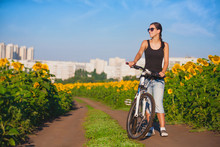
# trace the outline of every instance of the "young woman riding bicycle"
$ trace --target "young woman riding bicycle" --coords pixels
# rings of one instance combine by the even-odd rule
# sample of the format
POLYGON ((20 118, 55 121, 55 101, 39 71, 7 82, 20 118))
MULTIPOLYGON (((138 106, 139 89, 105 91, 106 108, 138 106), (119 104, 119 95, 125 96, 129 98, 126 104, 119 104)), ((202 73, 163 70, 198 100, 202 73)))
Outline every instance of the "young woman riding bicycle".
MULTIPOLYGON (((149 87, 147 92, 148 92, 153 95, 155 102, 156 107, 156 111, 160 126, 160 135, 164 137, 164 136, 168 136, 168 134, 165 128, 165 115, 163 105, 163 101, 164 89, 165 83, 163 78, 168 67, 169 61, 169 47, 168 43, 162 41, 162 27, 160 23, 156 22, 152 23, 151 23, 149 28, 148 29, 149 34, 151 38, 151 40, 145 40, 143 41, 139 50, 135 57, 134 61, 132 61, 128 62, 130 67, 131 67, 136 64, 139 59, 141 58, 143 53, 145 53, 145 68, 153 72, 158 72, 161 78, 155 79, 152 81, 150 86, 149 87), (162 63, 164 59, 164 63, 162 68, 162 63)), ((147 135, 148 136, 154 135, 155 133, 153 127, 152 127, 147 135)))

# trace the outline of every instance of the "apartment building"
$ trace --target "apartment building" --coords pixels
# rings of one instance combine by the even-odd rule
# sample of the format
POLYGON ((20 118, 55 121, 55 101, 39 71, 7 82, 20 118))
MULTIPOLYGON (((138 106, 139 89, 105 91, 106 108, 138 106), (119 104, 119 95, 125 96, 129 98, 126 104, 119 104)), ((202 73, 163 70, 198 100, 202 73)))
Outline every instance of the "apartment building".
POLYGON ((10 44, 0 43, 0 58, 14 59, 17 60, 34 60, 34 48, 32 47, 26 48, 28 47, 24 46, 19 47, 18 45, 10 44))

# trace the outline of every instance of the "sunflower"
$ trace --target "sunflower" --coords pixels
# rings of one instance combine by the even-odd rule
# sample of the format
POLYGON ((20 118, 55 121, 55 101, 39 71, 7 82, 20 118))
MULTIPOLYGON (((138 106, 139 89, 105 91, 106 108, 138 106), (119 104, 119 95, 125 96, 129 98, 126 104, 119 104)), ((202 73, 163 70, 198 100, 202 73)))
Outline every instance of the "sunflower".
POLYGON ((214 57, 212 55, 208 55, 209 60, 212 61, 210 60, 214 57))
POLYGON ((45 70, 49 70, 49 68, 47 64, 42 64, 42 67, 41 68, 45 70))
POLYGON ((173 90, 172 89, 168 89, 168 94, 172 94, 173 92, 173 90))
POLYGON ((184 83, 180 82, 180 85, 183 86, 184 86, 184 83))
POLYGON ((177 74, 178 73, 176 68, 174 67, 172 67, 172 73, 177 74))
POLYGON ((41 85, 37 82, 35 82, 34 85, 35 88, 39 87, 41 85))
POLYGON ((197 66, 195 69, 199 71, 201 74, 203 71, 202 66, 197 66))
POLYGON ((190 76, 185 76, 185 79, 188 80, 193 76, 190 74, 188 75, 190 76))
POLYGON ((10 62, 6 59, 8 58, 3 58, 1 59, 0 60, 0 66, 4 66, 10 62))
POLYGON ((217 67, 214 67, 213 70, 213 72, 215 72, 217 67))
POLYGON ((187 63, 183 65, 183 68, 186 70, 188 70, 190 67, 195 68, 196 66, 193 62, 189 61, 187 63))
POLYGON ((24 66, 24 65, 19 62, 15 62, 11 63, 11 64, 15 70, 20 71, 18 70, 23 70, 24 66))
POLYGON ((220 62, 220 57, 215 55, 215 56, 212 57, 211 60, 213 63, 218 65, 220 62))
POLYGON ((189 67, 187 71, 192 74, 195 75, 196 75, 196 72, 194 68, 190 67, 189 67))
POLYGON ((209 63, 205 60, 203 60, 202 63, 203 66, 209 66, 209 63))
POLYGON ((202 64, 202 61, 204 61, 200 58, 198 58, 197 61, 197 63, 202 64))
POLYGON ((36 62, 32 68, 35 70, 33 71, 36 71, 42 68, 42 63, 38 62, 37 63, 36 62))

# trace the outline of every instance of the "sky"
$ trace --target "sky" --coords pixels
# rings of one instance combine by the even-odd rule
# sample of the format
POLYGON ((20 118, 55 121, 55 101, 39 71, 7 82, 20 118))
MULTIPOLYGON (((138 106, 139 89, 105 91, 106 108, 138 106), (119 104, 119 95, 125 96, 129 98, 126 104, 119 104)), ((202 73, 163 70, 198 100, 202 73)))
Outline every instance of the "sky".
POLYGON ((67 61, 88 62, 92 59, 98 58, 104 60, 111 58, 118 57, 123 58, 129 61, 133 60, 140 47, 143 40, 150 39, 147 29, 152 22, 160 22, 163 28, 162 35, 163 40, 169 44, 170 57, 189 57, 206 58, 210 55, 220 55, 220 0, 0 0, 0 42, 16 44, 19 46, 34 47, 34 59, 39 60, 67 61))

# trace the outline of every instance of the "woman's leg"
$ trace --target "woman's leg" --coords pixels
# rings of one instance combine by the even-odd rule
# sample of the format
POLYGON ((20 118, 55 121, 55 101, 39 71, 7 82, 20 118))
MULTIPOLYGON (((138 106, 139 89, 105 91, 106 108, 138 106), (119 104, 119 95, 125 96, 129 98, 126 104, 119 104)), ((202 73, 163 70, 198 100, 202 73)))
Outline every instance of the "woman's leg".
POLYGON ((159 121, 160 127, 165 127, 165 113, 157 113, 157 117, 159 121))
POLYGON ((155 82, 153 88, 153 92, 155 101, 156 111, 160 126, 160 130, 161 136, 168 136, 168 133, 166 132, 165 125, 165 115, 163 105, 163 101, 164 89, 165 85, 164 80, 155 80, 155 82))

